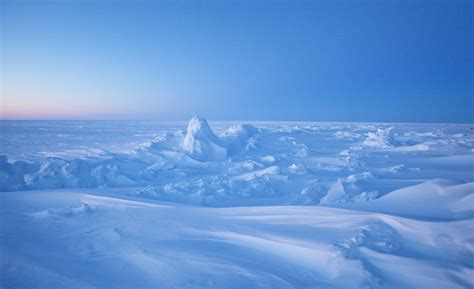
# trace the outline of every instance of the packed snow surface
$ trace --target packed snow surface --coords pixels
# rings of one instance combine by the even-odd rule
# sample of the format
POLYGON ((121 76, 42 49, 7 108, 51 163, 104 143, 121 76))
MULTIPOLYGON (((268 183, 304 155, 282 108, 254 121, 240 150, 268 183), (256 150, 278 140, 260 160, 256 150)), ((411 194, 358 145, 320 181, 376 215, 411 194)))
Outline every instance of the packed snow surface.
POLYGON ((474 288, 474 132, 472 124, 311 123, 307 122, 209 122, 197 116, 188 122, 84 121, 1 121, 0 143, 0 288, 391 288, 474 288))

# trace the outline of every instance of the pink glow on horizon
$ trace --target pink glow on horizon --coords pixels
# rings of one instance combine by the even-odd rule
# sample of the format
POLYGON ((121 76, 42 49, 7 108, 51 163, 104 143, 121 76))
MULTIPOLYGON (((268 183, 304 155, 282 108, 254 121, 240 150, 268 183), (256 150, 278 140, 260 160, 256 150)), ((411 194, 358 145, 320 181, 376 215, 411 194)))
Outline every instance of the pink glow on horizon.
POLYGON ((50 107, 34 107, 31 105, 6 106, 3 102, 0 113, 0 119, 7 120, 19 120, 23 119, 27 120, 32 119, 84 119, 99 119, 120 118, 126 115, 126 111, 115 110, 106 112, 98 108, 90 107, 80 107, 74 108, 70 107, 66 108, 64 106, 50 107))

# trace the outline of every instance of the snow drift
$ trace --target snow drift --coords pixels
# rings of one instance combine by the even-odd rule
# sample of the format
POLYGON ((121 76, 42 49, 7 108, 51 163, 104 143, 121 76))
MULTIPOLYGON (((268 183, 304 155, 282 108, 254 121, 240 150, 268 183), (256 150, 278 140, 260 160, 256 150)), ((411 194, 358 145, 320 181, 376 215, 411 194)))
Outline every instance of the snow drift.
POLYGON ((459 288, 470 288, 473 284, 471 260, 474 256, 472 246, 473 230, 467 230, 474 225, 472 219, 445 222, 413 219, 382 214, 321 207, 283 206, 220 208, 200 208, 113 196, 113 191, 90 190, 86 193, 62 191, 13 192, 0 194, 0 249, 2 254, 0 286, 4 288, 125 288, 330 288, 339 289, 388 288, 392 289, 459 288))
POLYGON ((425 217, 448 219, 461 219, 474 217, 474 182, 459 184, 454 184, 448 181, 439 179, 424 182, 418 185, 402 188, 394 191, 378 199, 369 202, 351 205, 347 206, 368 211, 374 211, 407 216, 425 217))

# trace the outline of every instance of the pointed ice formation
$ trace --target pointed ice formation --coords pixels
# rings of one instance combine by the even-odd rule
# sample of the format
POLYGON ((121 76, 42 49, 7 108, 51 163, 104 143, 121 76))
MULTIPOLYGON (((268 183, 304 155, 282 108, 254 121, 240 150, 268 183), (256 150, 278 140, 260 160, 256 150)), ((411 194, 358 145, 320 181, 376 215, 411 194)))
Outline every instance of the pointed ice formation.
POLYGON ((216 135, 213 132, 205 119, 194 115, 188 123, 187 131, 182 143, 182 147, 183 151, 196 160, 205 161, 221 161, 227 158, 227 150, 216 135))
POLYGON ((325 205, 335 203, 342 200, 345 197, 346 193, 344 186, 344 185, 341 179, 338 179, 332 186, 324 197, 320 200, 320 204, 325 205))

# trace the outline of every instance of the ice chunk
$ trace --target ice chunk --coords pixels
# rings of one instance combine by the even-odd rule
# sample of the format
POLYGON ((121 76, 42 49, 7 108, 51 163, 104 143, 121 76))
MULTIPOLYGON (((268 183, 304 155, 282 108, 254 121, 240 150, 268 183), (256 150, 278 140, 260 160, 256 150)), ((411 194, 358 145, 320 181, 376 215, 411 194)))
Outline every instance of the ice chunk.
POLYGON ((360 180, 364 180, 373 178, 373 174, 370 172, 361 172, 363 173, 349 175, 346 179, 347 182, 350 183, 355 183, 359 181, 360 180))
POLYGON ((258 178, 266 176, 277 175, 281 172, 278 166, 271 166, 264 169, 254 171, 237 176, 233 177, 234 180, 250 181, 255 179, 258 178))
POLYGON ((273 163, 277 160, 276 159, 275 157, 271 155, 268 155, 261 158, 261 160, 265 162, 272 163, 273 163))
POLYGON ((288 166, 288 172, 293 173, 291 174, 303 175, 307 173, 307 171, 306 167, 302 165, 298 165, 294 163, 292 165, 288 166))
POLYGON ((391 148, 392 146, 390 143, 390 134, 393 127, 388 128, 384 129, 379 128, 375 133, 373 132, 368 132, 368 136, 364 141, 363 143, 365 146, 377 148, 391 148))
POLYGON ((325 196, 320 200, 320 204, 329 204, 337 202, 344 198, 346 194, 343 183, 341 179, 338 179, 329 190, 325 196))

